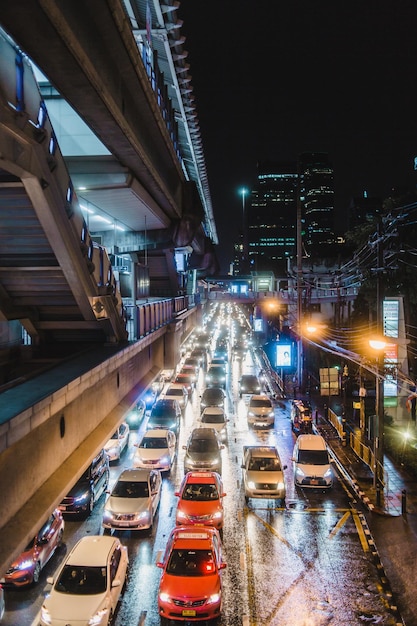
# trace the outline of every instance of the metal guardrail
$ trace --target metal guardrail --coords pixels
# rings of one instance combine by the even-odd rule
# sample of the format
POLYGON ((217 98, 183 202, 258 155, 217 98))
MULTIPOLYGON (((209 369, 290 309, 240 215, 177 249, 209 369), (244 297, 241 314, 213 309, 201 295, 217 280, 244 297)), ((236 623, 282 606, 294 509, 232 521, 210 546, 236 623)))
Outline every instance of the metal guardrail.
POLYGON ((346 437, 345 424, 345 420, 336 414, 333 410, 329 408, 328 411, 328 418, 327 418, 330 423, 335 429, 343 445, 346 445, 346 437))
POLYGON ((362 442, 360 438, 356 437, 354 433, 350 433, 349 442, 350 446, 355 453, 370 469, 375 476, 376 472, 376 478, 380 485, 388 488, 388 484, 387 475, 382 464, 375 457, 373 450, 368 446, 362 442))

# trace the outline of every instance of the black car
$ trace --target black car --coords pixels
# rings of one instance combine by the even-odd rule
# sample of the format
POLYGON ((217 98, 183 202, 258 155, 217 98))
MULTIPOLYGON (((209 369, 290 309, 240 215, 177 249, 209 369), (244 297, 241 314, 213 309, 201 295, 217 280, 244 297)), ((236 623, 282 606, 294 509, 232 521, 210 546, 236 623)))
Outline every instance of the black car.
POLYGON ((225 393, 223 389, 219 387, 210 387, 205 389, 201 397, 200 408, 202 413, 207 406, 215 406, 224 408, 225 404, 225 393))
POLYGON ((259 394, 261 391, 261 386, 258 379, 256 375, 249 374, 245 374, 240 377, 239 383, 239 395, 241 398, 243 394, 259 394))
POLYGON ((107 489, 109 481, 109 458, 103 448, 93 460, 88 468, 76 483, 58 507, 64 516, 81 516, 86 517, 92 512, 94 505, 100 497, 107 489))
POLYGON ((154 405, 151 411, 147 425, 147 429, 158 429, 158 428, 170 430, 178 434, 180 426, 181 414, 182 416, 181 408, 177 400, 173 399, 159 399, 154 405))

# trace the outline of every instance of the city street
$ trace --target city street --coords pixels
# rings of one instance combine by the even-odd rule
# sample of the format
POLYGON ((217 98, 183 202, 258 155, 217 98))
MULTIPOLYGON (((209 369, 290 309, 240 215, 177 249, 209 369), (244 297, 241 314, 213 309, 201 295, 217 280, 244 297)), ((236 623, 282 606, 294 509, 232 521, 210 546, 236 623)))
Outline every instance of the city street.
MULTIPOLYGON (((326 491, 294 488, 291 458, 295 437, 291 431, 287 403, 280 402, 275 408, 275 429, 267 431, 247 429, 245 398, 239 400, 238 381, 241 373, 258 373, 249 351, 245 361, 232 360, 228 375, 228 440, 223 451, 223 477, 225 492, 224 556, 227 566, 223 573, 223 606, 220 624, 230 626, 244 625, 317 626, 328 624, 352 626, 367 623, 390 625, 397 623, 385 606, 379 583, 377 568, 371 559, 363 514, 341 479, 336 477, 332 488, 326 491), (246 507, 241 485, 242 445, 258 442, 277 446, 283 464, 287 465, 285 472, 287 492, 285 508, 277 500, 251 499, 246 507)), ((199 397, 204 386, 203 372, 199 374, 198 387, 186 409, 180 433, 177 459, 170 476, 165 478, 159 512, 150 537, 145 533, 128 531, 119 533, 121 540, 128 548, 130 567, 128 582, 115 621, 116 626, 157 625, 159 621, 157 606, 157 593, 161 571, 155 565, 158 553, 164 550, 169 533, 175 524, 176 491, 183 476, 183 446, 199 415, 199 397)), ((37 587, 25 590, 7 590, 4 624, 8 626, 38 625, 38 616, 43 597, 48 590, 46 577, 52 575, 65 554, 79 538, 87 534, 102 534, 101 521, 105 497, 101 497, 91 516, 84 522, 67 521, 64 536, 65 545, 43 571, 37 587)), ((131 466, 136 444, 143 431, 144 423, 140 431, 131 431, 129 447, 119 463, 111 466, 111 485, 124 468, 131 466)))

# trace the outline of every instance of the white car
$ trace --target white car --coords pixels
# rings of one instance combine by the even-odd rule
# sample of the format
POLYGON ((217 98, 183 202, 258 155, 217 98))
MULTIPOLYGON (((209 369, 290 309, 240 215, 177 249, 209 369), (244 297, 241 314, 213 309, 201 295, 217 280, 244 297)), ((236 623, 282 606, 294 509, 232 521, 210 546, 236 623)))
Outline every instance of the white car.
POLYGON ((130 430, 129 425, 124 421, 116 430, 111 437, 104 447, 110 461, 119 461, 123 452, 128 446, 130 430))
POLYGON ((275 419, 274 408, 269 397, 265 395, 259 395, 255 394, 250 397, 247 412, 247 421, 249 426, 256 427, 256 426, 263 427, 273 427, 275 419))
POLYGON ((277 449, 272 446, 265 446, 258 445, 254 446, 244 446, 242 467, 243 471, 243 480, 245 499, 246 503, 251 498, 280 499, 282 505, 284 503, 286 494, 284 470, 287 466, 282 464, 277 449))
POLYGON ((227 439, 227 430, 226 425, 228 420, 225 414, 224 408, 220 407, 212 406, 207 406, 203 411, 201 418, 201 426, 209 428, 214 428, 218 435, 220 440, 224 443, 227 439))
POLYGON ((155 429, 146 431, 140 443, 136 444, 137 448, 133 462, 134 467, 141 468, 159 469, 162 472, 169 472, 175 459, 176 453, 176 437, 174 432, 164 429, 155 429))
POLYGON ((139 530, 152 529, 153 523, 160 501, 161 496, 162 480, 160 471, 155 469, 127 469, 121 473, 104 507, 102 524, 105 530, 117 529, 122 530, 139 530))
POLYGON ((186 407, 188 402, 188 398, 189 394, 185 386, 181 384, 175 383, 170 385, 165 394, 163 399, 168 400, 176 400, 181 408, 182 411, 184 411, 186 407))
POLYGON ((78 542, 65 559, 54 578, 48 578, 47 582, 52 585, 51 591, 45 599, 41 611, 40 626, 60 626, 64 624, 87 624, 97 626, 106 626, 111 623, 126 579, 128 564, 127 548, 116 537, 87 535, 78 542))

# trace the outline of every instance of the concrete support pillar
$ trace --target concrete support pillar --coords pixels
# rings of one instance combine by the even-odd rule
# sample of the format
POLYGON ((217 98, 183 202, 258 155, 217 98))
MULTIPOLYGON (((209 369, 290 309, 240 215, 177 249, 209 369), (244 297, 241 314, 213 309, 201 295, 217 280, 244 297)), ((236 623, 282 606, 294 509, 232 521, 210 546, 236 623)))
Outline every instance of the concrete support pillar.
POLYGON ((164 337, 165 344, 164 367, 166 369, 175 369, 179 359, 181 344, 181 337, 182 337, 184 321, 182 320, 178 320, 168 324, 167 331, 164 337))

